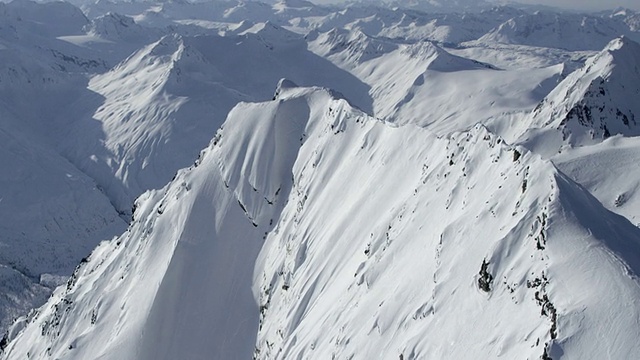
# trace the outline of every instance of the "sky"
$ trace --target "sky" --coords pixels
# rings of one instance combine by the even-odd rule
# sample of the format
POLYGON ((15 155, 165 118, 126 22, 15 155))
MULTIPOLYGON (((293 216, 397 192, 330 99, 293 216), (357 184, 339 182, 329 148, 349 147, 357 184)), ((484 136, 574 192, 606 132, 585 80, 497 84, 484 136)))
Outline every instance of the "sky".
MULTIPOLYGON (((640 11, 640 0, 486 0, 487 2, 500 3, 513 3, 515 2, 525 4, 542 5, 582 11, 593 11, 614 9, 618 7, 622 7, 640 11)), ((338 3, 350 0, 311 0, 312 2, 319 3, 338 3)), ((454 0, 420 0, 426 2, 433 1, 445 4, 448 2, 454 0)), ((458 2, 467 3, 479 2, 483 0, 457 0, 458 2)), ((358 0, 362 2, 366 2, 369 0, 358 0)), ((394 0, 387 0, 388 3, 394 0)))
POLYGON ((640 0, 567 0, 518 0, 517 2, 529 4, 536 4, 583 10, 597 10, 612 9, 618 7, 624 7, 636 10, 640 10, 640 0))

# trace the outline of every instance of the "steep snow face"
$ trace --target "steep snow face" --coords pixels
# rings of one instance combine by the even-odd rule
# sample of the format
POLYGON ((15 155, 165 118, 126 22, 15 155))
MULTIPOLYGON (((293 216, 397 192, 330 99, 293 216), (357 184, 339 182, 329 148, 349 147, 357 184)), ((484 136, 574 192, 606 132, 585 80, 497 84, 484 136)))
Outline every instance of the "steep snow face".
POLYGON ((574 50, 600 50, 611 40, 622 35, 635 35, 624 22, 614 18, 609 18, 575 14, 562 14, 547 12, 537 12, 533 14, 524 14, 510 19, 480 38, 478 42, 516 44, 574 50))
POLYGON ((260 301, 261 319, 256 356, 260 358, 420 358, 434 356, 438 358, 536 358, 545 355, 575 359, 611 351, 623 358, 636 351, 638 328, 634 323, 636 315, 610 317, 610 303, 618 297, 609 293, 623 287, 622 296, 632 303, 639 294, 636 278, 627 275, 621 256, 638 271, 639 231, 625 220, 606 211, 596 200, 535 156, 504 145, 499 138, 479 127, 468 133, 458 133, 447 139, 435 138, 426 131, 410 126, 397 128, 351 115, 338 123, 325 124, 323 143, 304 160, 305 148, 318 136, 310 133, 294 169, 293 193, 274 230, 269 234, 256 268, 256 295, 260 301), (613 223, 605 228, 587 227, 590 220, 600 215, 613 223), (600 328, 625 337, 622 347, 614 346, 600 328), (626 336, 617 332, 618 320, 633 328, 626 336), (603 267, 590 272, 586 270, 602 263, 603 267))
POLYGON ((147 193, 138 200, 133 224, 122 237, 101 245, 47 304, 14 326, 3 359, 31 357, 66 359, 148 359, 253 357, 257 358, 330 357, 474 358, 551 356, 577 359, 594 356, 625 358, 638 351, 638 308, 611 312, 611 304, 632 304, 640 295, 638 283, 640 230, 603 208, 595 199, 534 154, 509 146, 481 126, 442 139, 414 126, 399 127, 370 118, 324 90, 299 88, 283 80, 272 102, 238 105, 194 166, 182 172, 164 189, 147 193))
POLYGON ((603 51, 587 61, 584 67, 574 72, 558 85, 536 108, 531 115, 529 128, 518 141, 542 154, 552 154, 560 150, 563 145, 571 146, 593 144, 612 135, 619 134, 630 136, 640 135, 640 128, 637 123, 636 114, 640 114, 640 104, 635 100, 640 93, 638 62, 640 58, 640 45, 624 37, 612 41, 603 51))
MULTIPOLYGON (((255 260, 267 234, 274 226, 292 188, 292 172, 299 148, 315 119, 324 118, 327 104, 345 105, 345 100, 333 100, 327 92, 303 90, 299 98, 286 101, 279 100, 258 105, 240 105, 231 112, 225 125, 191 169, 179 173, 174 181, 164 189, 147 193, 138 199, 133 222, 128 231, 119 238, 102 244, 78 269, 66 286, 59 288, 47 305, 14 326, 11 335, 27 325, 17 341, 6 350, 5 357, 22 356, 27 353, 41 358, 166 359, 187 357, 195 359, 250 357, 254 348, 259 312, 251 290, 255 260)), ((279 91, 288 88, 286 83, 279 91)))

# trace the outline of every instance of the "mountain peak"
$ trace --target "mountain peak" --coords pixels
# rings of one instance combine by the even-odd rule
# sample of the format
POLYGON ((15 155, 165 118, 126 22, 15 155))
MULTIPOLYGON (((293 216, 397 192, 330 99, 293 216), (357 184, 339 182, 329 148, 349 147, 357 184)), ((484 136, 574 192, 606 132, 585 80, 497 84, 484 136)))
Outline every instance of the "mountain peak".
POLYGON ((612 40, 604 49, 600 54, 600 58, 606 54, 610 54, 612 59, 611 60, 612 64, 624 64, 632 69, 624 69, 627 70, 636 70, 638 59, 640 59, 640 44, 639 44, 628 37, 623 35, 623 36, 612 40))
MULTIPOLYGON (((106 358, 126 358, 135 353, 137 359, 178 358, 187 353, 208 358, 235 358, 238 354, 250 356, 255 340, 259 312, 251 292, 255 259, 267 233, 275 227, 283 207, 294 203, 290 200, 300 179, 299 156, 309 157, 319 139, 306 134, 310 130, 326 139, 338 136, 346 126, 354 127, 365 115, 318 88, 298 88, 299 92, 281 100, 256 104, 240 103, 230 112, 227 120, 193 166, 177 173, 175 178, 163 190, 149 191, 136 200, 136 208, 130 229, 119 238, 102 244, 76 271, 66 287, 60 287, 48 304, 30 319, 21 319, 13 328, 21 328, 27 322, 38 323, 42 328, 31 327, 44 341, 27 345, 31 354, 42 358, 46 354, 67 355, 70 351, 84 358, 91 358, 98 354, 106 358), (185 300, 194 311, 178 321, 185 300), (225 280, 211 275, 225 270, 232 276, 225 280), (102 341, 84 342, 80 333, 91 333, 91 337, 102 341), (123 328, 121 315, 128 312, 138 314, 128 318, 123 328), (91 286, 107 291, 85 292, 91 286), (306 139, 314 140, 314 145, 306 146, 306 139), (94 277, 98 273, 105 282, 94 277), (122 305, 112 306, 123 299, 122 305), (122 331, 113 332, 114 326, 122 331)), ((291 81, 281 80, 280 87, 294 89, 291 81)), ((23 354, 22 350, 9 347, 7 353, 23 354)), ((28 329, 19 336, 31 337, 28 329)))
POLYGON ((161 81, 173 78, 176 82, 180 82, 180 78, 196 73, 199 80, 206 80, 214 78, 219 75, 215 67, 211 66, 199 49, 203 40, 196 37, 183 36, 178 34, 169 34, 132 55, 117 66, 112 72, 119 72, 121 77, 125 77, 143 69, 146 74, 157 70, 157 76, 146 79, 157 85, 148 87, 146 83, 140 85, 141 91, 157 90, 161 81))
POLYGON ((297 44, 301 46, 304 44, 303 40, 303 36, 290 31, 270 21, 257 23, 243 31, 239 33, 239 35, 252 36, 256 37, 268 47, 272 49, 277 46, 281 46, 287 44, 297 44))
POLYGON ((309 38, 313 38, 317 51, 327 56, 336 56, 341 58, 345 61, 351 61, 356 64, 365 62, 379 57, 398 48, 398 45, 392 42, 370 36, 358 28, 352 29, 334 28, 326 32, 319 34, 312 33, 309 38))
POLYGON ((568 76, 538 105, 531 115, 533 127, 519 140, 545 153, 554 152, 564 144, 575 146, 594 143, 613 135, 634 136, 640 135, 640 127, 636 119, 636 114, 640 114, 640 103, 636 100, 640 93, 640 45, 627 37, 621 37, 611 41, 602 51, 588 60, 585 65, 568 76), (560 137, 555 137, 555 145, 550 145, 549 141, 536 145, 542 134, 550 131, 559 131, 560 137))
POLYGON ((133 18, 113 12, 109 12, 92 20, 91 23, 85 26, 85 30, 90 34, 98 36, 102 38, 116 41, 121 40, 139 43, 147 43, 149 38, 148 34, 150 31, 143 28, 135 22, 133 18))
POLYGON ((280 96, 284 91, 297 87, 297 85, 292 81, 285 78, 283 78, 278 82, 274 95, 274 100, 280 96))
POLYGON ((184 44, 183 37, 180 35, 175 33, 168 35, 164 36, 159 40, 152 45, 149 49, 149 54, 155 56, 161 56, 172 55, 184 49, 184 44))
POLYGON ((445 50, 436 44, 430 41, 421 41, 414 44, 410 45, 403 49, 403 53, 408 55, 409 57, 429 61, 426 70, 445 72, 449 72, 465 70, 482 69, 495 69, 493 66, 473 60, 455 55, 445 50))

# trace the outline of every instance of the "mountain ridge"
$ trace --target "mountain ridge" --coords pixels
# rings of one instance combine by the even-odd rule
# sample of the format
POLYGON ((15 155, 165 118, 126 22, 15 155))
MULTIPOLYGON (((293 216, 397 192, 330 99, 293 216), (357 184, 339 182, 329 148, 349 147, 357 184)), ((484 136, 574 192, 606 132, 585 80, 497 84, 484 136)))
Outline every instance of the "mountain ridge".
POLYGON ((299 0, 263 3, 236 1, 100 2, 54 5, 23 1, 0 5, 0 118, 0 248, 0 332, 19 316, 0 343, 0 358, 84 359, 339 358, 508 358, 579 359, 595 357, 632 358, 638 351, 638 298, 640 197, 635 162, 640 156, 636 123, 640 49, 636 11, 622 10, 585 15, 515 5, 447 11, 443 2, 429 5, 435 12, 379 4, 317 5, 299 0))
POLYGON ((13 335, 3 359, 31 355, 75 358, 94 353, 105 359, 174 357, 186 353, 192 357, 236 355, 248 351, 258 329, 258 341, 253 355, 258 358, 283 358, 311 354, 315 356, 369 354, 404 354, 411 359, 429 353, 445 357, 460 356, 470 348, 487 356, 520 354, 578 357, 610 351, 633 352, 634 331, 618 335, 627 348, 599 347, 599 329, 623 322, 631 330, 635 317, 621 314, 613 320, 604 316, 612 297, 632 298, 640 288, 619 266, 626 263, 635 274, 640 264, 637 257, 629 257, 640 248, 640 230, 606 210, 586 192, 531 152, 510 146, 481 126, 440 139, 412 125, 396 126, 370 118, 322 89, 294 87, 291 82, 281 81, 276 98, 267 103, 239 104, 192 168, 183 171, 163 190, 146 193, 137 202, 133 225, 121 238, 102 244, 42 309, 14 325, 13 335), (436 328, 449 329, 442 321, 462 307, 472 319, 469 335, 459 338, 464 347, 418 341, 436 328), (528 335, 523 345, 490 338, 496 327, 490 318, 514 322, 506 312, 518 310, 525 328, 498 326, 501 340, 528 335), (425 224, 442 230, 429 232, 428 252, 416 236, 425 224), (597 281, 572 268, 597 265, 602 274, 597 281), (611 225, 599 228, 585 227, 591 217, 605 216, 611 225), (398 334, 373 342, 361 339, 364 329, 378 337, 390 330, 398 334), (398 275, 406 279, 389 295, 386 278, 398 275), (448 221, 415 222, 438 216, 432 209, 443 206, 448 221), (486 226, 480 234, 474 223, 503 223, 498 233, 488 235, 497 228, 486 226), (599 285, 588 295, 575 290, 594 280, 599 285), (205 269, 228 272, 228 278, 212 278, 205 269), (578 316, 593 326, 576 329, 572 324, 578 316), (360 303, 363 308, 341 313, 342 305, 360 303), (366 322, 356 321, 361 311, 377 314, 366 322), (392 144, 409 140, 408 144, 430 144, 399 149, 392 144), (436 262, 424 263, 419 253, 435 255, 436 262), (426 283, 414 275, 419 267, 428 274, 426 283), (586 204, 585 211, 573 212, 575 201, 586 204), (342 199, 350 199, 348 208, 333 206, 342 199), (405 173, 403 179, 373 174, 405 173), (400 290, 412 306, 392 295, 400 290), (504 194, 520 193, 518 197, 503 202, 504 194), (396 199, 381 212, 376 209, 390 199, 396 199), (392 260, 404 253, 402 268, 392 260), (254 272, 253 262, 229 260, 258 258, 254 272), (355 294, 356 298, 346 303, 339 298, 355 294), (457 245, 466 248, 468 256, 455 250, 457 245), (498 184, 484 181, 486 177, 499 178, 498 184), (253 294, 246 292, 256 276, 253 294), (446 303, 439 294, 452 292, 446 303), (183 312, 183 303, 197 311, 183 312), (318 328, 317 312, 324 314, 318 328), (494 240, 473 241, 469 236, 494 240), (578 305, 589 299, 587 309, 578 305), (339 278, 331 287, 326 282, 339 278))
POLYGON ((588 60, 586 64, 563 80, 532 112, 530 129, 518 141, 542 153, 548 154, 561 149, 562 145, 577 146, 596 143, 612 135, 621 134, 625 136, 635 136, 639 134, 635 116, 640 110, 625 94, 640 94, 640 89, 634 82, 640 75, 636 62, 640 57, 640 44, 624 37, 611 41, 604 50, 588 60), (539 134, 551 132, 541 145, 536 143, 543 135, 539 134), (540 146, 546 146, 545 150, 540 146))

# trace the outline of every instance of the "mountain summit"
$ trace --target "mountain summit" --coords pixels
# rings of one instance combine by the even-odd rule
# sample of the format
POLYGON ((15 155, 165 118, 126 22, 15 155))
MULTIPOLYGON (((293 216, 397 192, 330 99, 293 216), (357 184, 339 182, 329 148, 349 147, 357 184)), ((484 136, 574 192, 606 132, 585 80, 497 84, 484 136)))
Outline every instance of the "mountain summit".
POLYGON ((612 40, 604 50, 588 60, 584 66, 567 77, 538 105, 531 115, 531 128, 520 140, 528 146, 546 152, 557 150, 563 144, 574 146, 594 143, 613 135, 634 136, 640 135, 640 119, 636 119, 636 114, 640 114, 640 103, 636 100, 640 93, 640 44, 625 37, 612 40), (549 131, 558 134, 546 136, 549 131), (544 138, 543 144, 537 142, 544 138))

